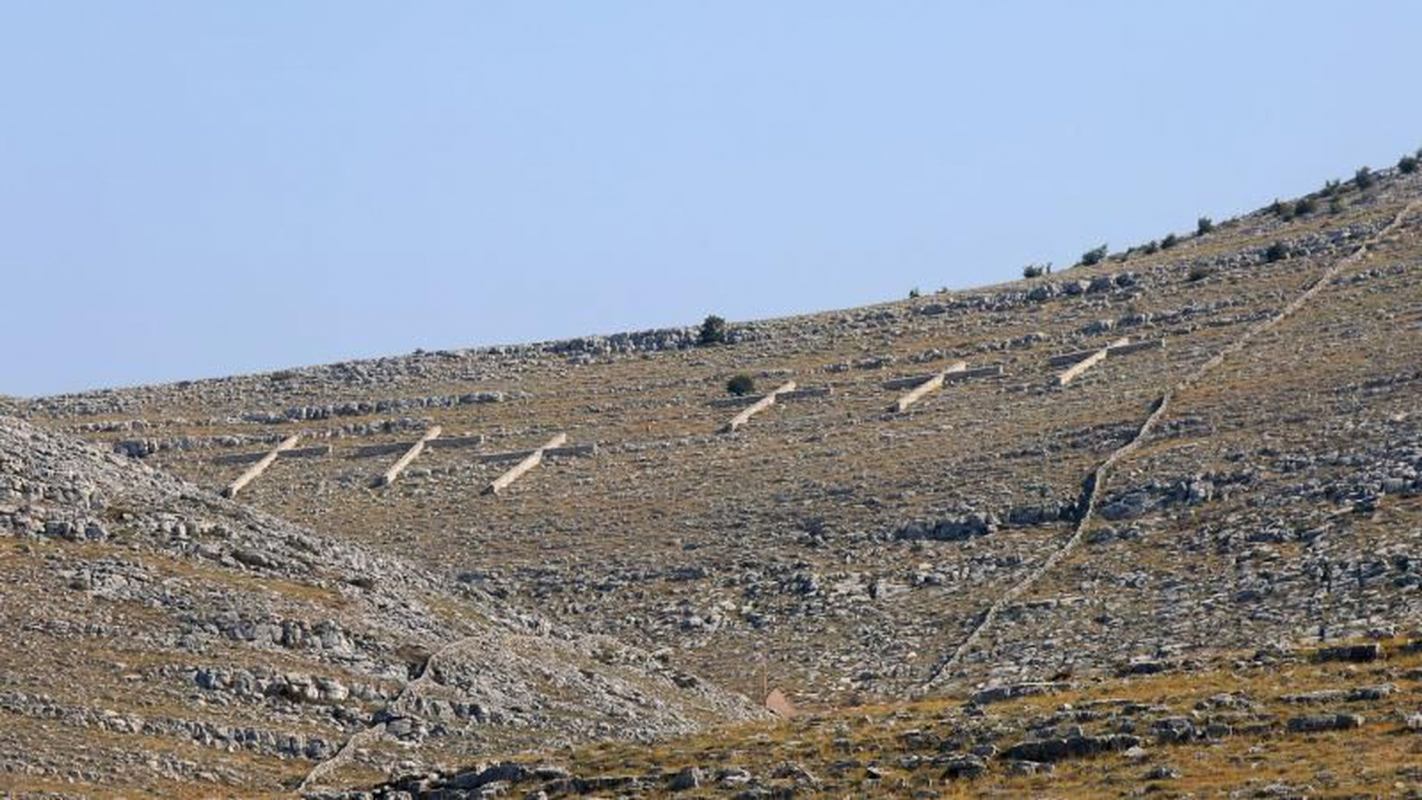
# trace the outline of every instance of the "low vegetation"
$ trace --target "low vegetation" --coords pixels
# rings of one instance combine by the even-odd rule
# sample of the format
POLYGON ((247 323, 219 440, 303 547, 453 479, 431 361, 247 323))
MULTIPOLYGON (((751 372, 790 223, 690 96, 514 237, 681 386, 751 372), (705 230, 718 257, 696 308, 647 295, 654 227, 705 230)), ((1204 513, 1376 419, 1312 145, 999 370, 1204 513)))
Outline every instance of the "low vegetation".
POLYGON ((727 323, 722 317, 715 315, 708 315, 704 320, 700 328, 698 339, 699 344, 705 346, 725 343, 727 336, 727 323))
POLYGON ((1098 264, 1104 260, 1108 252, 1108 245, 1104 243, 1099 246, 1083 253, 1080 259, 1080 263, 1085 266, 1090 266, 1098 264))
POLYGON ((726 382, 726 389, 729 394, 739 397, 751 394, 755 389, 755 380, 749 375, 742 373, 733 376, 726 382))

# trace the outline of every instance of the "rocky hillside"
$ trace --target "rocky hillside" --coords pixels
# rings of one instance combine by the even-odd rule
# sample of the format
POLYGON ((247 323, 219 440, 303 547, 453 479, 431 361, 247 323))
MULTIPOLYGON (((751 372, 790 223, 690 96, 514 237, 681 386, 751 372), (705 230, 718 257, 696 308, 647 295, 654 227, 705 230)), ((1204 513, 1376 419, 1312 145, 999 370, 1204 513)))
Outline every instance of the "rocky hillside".
POLYGON ((396 557, 311 532, 132 461, 12 418, 0 418, 0 603, 6 609, 0 663, 0 793, 25 790, 165 796, 278 793, 419 763, 455 763, 483 752, 614 738, 644 739, 694 731, 707 722, 753 718, 759 714, 743 700, 712 689, 641 651, 601 637, 569 633, 466 584, 448 584, 396 557))
MULTIPOLYGON (((705 342, 695 327, 510 347, 442 351, 228 378, 18 401, 15 411, 40 429, 82 436, 110 453, 107 464, 158 480, 144 465, 182 475, 190 502, 272 526, 280 516, 323 538, 318 550, 400 560, 408 625, 485 624, 521 631, 537 618, 559 632, 529 644, 627 642, 637 679, 682 684, 644 732, 600 712, 566 738, 648 733, 747 712, 689 676, 757 700, 771 687, 811 713, 917 697, 962 697, 1010 685, 1088 681, 1129 671, 1216 663, 1220 653, 1278 651, 1415 634, 1422 618, 1422 180, 1414 170, 1368 171, 1312 195, 1018 282, 861 308, 728 326, 723 341, 705 342), (266 454, 271 465, 226 503, 216 496, 266 454), (754 379, 750 397, 727 395, 729 377, 754 379), (522 461, 516 480, 490 485, 522 461)), ((293 548, 349 602, 340 630, 394 625, 375 595, 386 583, 350 584, 335 559, 293 548)), ((241 560, 235 549, 195 563, 300 582, 307 576, 279 551, 270 564, 241 560)), ((519 716, 507 740, 447 737, 465 752, 493 756, 523 749, 543 721, 519 716)), ((376 766, 405 723, 350 751, 376 766)), ((570 678, 569 714, 594 687, 570 678)), ((234 642, 212 616, 204 642, 234 642)), ((63 570, 104 562, 77 550, 63 570)), ((462 628, 423 646, 470 640, 462 628)), ((396 648, 412 634, 386 632, 379 640, 396 648)), ((350 771, 327 788, 360 785, 350 771)))

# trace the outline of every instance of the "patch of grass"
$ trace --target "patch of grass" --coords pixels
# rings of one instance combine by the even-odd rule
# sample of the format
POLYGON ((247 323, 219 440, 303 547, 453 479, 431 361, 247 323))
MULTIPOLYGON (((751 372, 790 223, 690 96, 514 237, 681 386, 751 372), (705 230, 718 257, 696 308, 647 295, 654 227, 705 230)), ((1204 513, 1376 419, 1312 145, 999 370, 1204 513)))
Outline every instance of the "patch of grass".
MULTIPOLYGON (((912 730, 943 734, 966 722, 961 695, 826 710, 787 720, 740 724, 647 745, 626 742, 593 744, 542 755, 524 753, 516 758, 527 763, 552 761, 583 777, 672 772, 689 765, 737 766, 774 785, 789 785, 772 777, 777 767, 790 760, 817 777, 819 784, 799 791, 816 796, 931 796, 940 797, 1027 796, 1086 798, 1118 795, 1122 786, 1138 784, 1146 766, 1163 761, 1180 767, 1182 774, 1170 787, 1211 797, 1271 782, 1298 784, 1317 780, 1320 769, 1332 772, 1331 792, 1371 794, 1395 792, 1400 771, 1377 766, 1411 763, 1419 748, 1412 735, 1399 735, 1395 710, 1409 707, 1407 686, 1391 699, 1347 706, 1369 721, 1355 730, 1304 735, 1273 728, 1267 736, 1234 733, 1220 740, 1149 746, 1154 758, 1144 763, 1119 753, 1059 761, 1049 775, 1015 776, 995 767, 979 778, 948 780, 928 764, 913 769, 904 759, 913 752, 926 759, 935 751, 907 744, 903 733, 912 730), (882 777, 866 783, 867 765, 875 765, 882 777)), ((1157 716, 1191 715, 1200 701, 1226 692, 1243 696, 1259 709, 1259 719, 1283 720, 1298 714, 1318 713, 1319 708, 1283 702, 1286 694, 1380 683, 1422 660, 1422 655, 1397 653, 1387 661, 1358 665, 1318 664, 1296 659, 1277 664, 1240 666, 1234 655, 1217 653, 1205 669, 1133 677, 1093 679, 1058 693, 1032 696, 994 704, 987 710, 995 728, 1009 730, 998 746, 1029 737, 1032 723, 1066 708, 1115 707, 1126 702, 1160 707, 1157 716)))

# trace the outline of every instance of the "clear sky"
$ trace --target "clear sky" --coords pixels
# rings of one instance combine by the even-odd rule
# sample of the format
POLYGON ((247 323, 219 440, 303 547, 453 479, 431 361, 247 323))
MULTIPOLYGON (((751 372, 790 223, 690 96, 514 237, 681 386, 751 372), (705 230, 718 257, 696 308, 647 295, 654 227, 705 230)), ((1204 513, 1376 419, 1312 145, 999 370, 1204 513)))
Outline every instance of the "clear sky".
POLYGON ((904 296, 910 288, 964 287, 1014 278, 1027 261, 1066 263, 1100 241, 1124 247, 1312 189, 1361 165, 1386 166, 1422 143, 1418 48, 1422 2, 728 2, 142 2, 0 1, 0 393, 25 395, 228 374, 361 357, 694 323, 711 311, 736 320, 856 305, 904 296))

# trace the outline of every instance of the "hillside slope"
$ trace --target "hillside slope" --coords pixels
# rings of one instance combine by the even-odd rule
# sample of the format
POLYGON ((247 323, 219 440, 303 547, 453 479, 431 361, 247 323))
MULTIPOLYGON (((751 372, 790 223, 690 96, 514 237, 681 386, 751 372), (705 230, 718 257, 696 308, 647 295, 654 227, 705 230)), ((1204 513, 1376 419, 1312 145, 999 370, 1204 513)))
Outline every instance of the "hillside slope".
POLYGON ((754 718, 758 713, 741 699, 715 691, 637 651, 603 638, 570 634, 468 587, 446 585, 397 558, 321 536, 81 442, 0 416, 0 603, 5 609, 0 665, 0 792, 44 789, 154 796, 277 793, 351 775, 379 776, 397 764, 454 763, 487 750, 615 738, 647 738, 694 731, 707 722, 754 718))
MULTIPOLYGON (((1416 633, 1422 617, 1422 176, 1385 171, 1304 201, 1256 211, 1175 243, 1115 254, 1096 265, 985 289, 730 327, 727 343, 700 347, 691 328, 509 347, 435 352, 230 378, 21 401, 18 410, 38 426, 65 430, 216 492, 243 472, 233 456, 254 458, 296 434, 296 447, 240 492, 239 500, 367 553, 391 554, 416 565, 433 590, 497 600, 512 614, 545 615, 562 629, 612 638, 657 654, 657 662, 753 698, 776 686, 802 709, 824 709, 1044 681, 1071 682, 1213 662, 1220 655, 1416 633), (750 401, 726 397, 726 379, 750 374, 761 393, 795 382, 796 388, 731 432, 724 427, 750 401), (494 478, 560 433, 567 440, 497 495, 483 491, 494 478), (434 427, 440 429, 390 486, 376 480, 434 427), (931 378, 920 399, 901 412, 899 398, 931 378)), ((518 752, 520 741, 470 746, 483 755, 518 752)))

